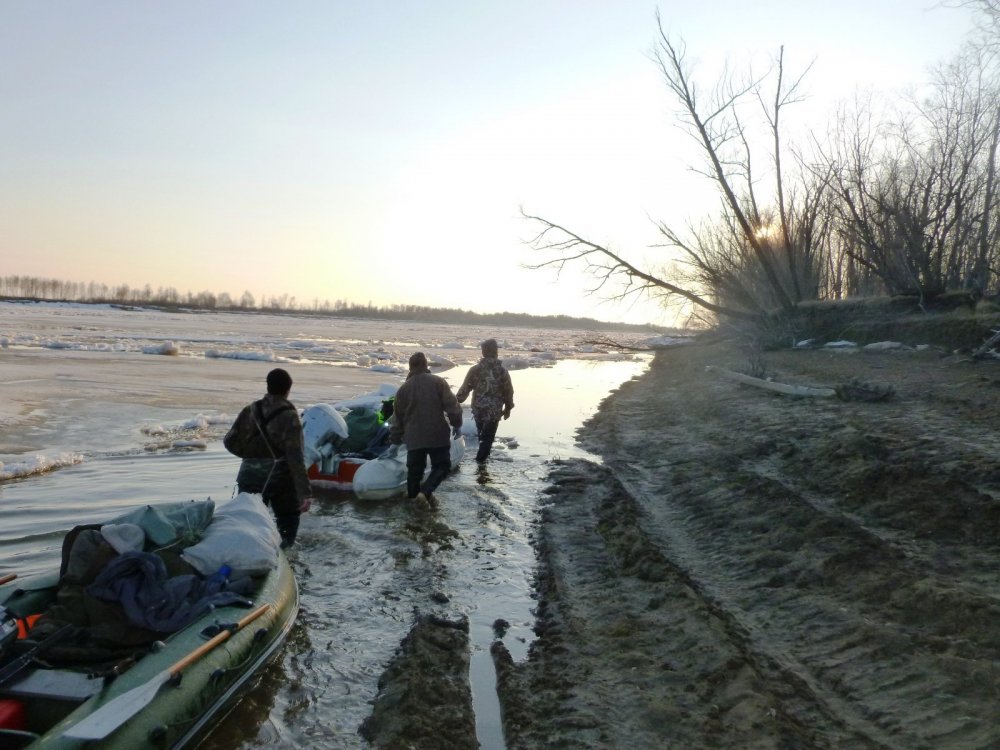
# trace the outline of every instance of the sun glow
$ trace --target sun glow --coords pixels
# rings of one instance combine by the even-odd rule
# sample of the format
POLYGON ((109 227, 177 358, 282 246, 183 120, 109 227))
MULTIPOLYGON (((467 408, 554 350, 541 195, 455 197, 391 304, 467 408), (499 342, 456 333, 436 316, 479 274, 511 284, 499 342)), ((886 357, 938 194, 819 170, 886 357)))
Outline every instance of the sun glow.
POLYGON ((754 230, 754 235, 757 240, 772 240, 777 238, 780 233, 780 228, 776 222, 768 222, 760 225, 754 230))

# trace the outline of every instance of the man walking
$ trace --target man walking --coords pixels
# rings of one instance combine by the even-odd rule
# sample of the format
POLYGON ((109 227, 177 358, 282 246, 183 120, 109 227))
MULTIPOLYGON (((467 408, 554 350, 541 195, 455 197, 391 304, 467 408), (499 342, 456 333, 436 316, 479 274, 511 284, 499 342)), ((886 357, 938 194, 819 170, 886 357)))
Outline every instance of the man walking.
POLYGON ((462 423, 462 410, 448 384, 442 377, 430 373, 425 355, 420 351, 410 356, 408 377, 396 393, 389 435, 389 455, 393 455, 404 440, 407 447, 407 496, 415 501, 416 508, 423 511, 439 507, 433 492, 451 470, 450 449, 451 436, 459 434, 462 423), (432 469, 426 479, 421 481, 429 457, 432 469))
POLYGON ((237 485, 240 492, 258 493, 262 495, 264 503, 271 507, 282 542, 281 547, 286 548, 294 544, 300 521, 300 514, 309 510, 312 500, 312 493, 305 466, 301 422, 296 409, 288 400, 292 384, 291 376, 283 369, 278 368, 269 372, 266 379, 267 393, 263 398, 245 407, 240 413, 223 441, 228 451, 243 459, 237 477, 237 485))
POLYGON ((501 417, 506 421, 514 407, 512 382, 509 373, 498 358, 498 345, 496 340, 491 338, 481 343, 482 358, 479 363, 471 367, 456 395, 457 399, 461 404, 472 391, 473 395, 471 406, 479 440, 476 461, 482 464, 489 457, 501 417))

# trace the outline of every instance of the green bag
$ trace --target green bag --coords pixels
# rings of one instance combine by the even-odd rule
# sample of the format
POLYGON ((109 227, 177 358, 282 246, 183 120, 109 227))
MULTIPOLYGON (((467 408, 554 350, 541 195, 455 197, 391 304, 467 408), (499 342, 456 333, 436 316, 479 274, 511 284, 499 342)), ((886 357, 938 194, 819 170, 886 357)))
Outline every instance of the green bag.
POLYGON ((350 409, 345 418, 348 428, 348 437, 337 447, 341 453, 356 453, 364 451, 380 425, 378 411, 365 408, 350 409))
POLYGON ((204 501, 177 502, 154 506, 149 505, 138 508, 115 519, 113 523, 132 523, 141 527, 145 533, 147 540, 156 546, 166 546, 179 540, 194 541, 198 539, 213 517, 215 503, 209 499, 204 501))

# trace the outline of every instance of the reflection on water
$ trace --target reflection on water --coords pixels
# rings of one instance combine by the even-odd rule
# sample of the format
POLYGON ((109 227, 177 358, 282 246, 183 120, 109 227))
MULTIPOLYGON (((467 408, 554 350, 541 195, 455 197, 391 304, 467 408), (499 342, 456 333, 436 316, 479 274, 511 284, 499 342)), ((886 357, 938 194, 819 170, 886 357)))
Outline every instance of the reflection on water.
MULTIPOLYGON (((400 501, 362 502, 347 493, 321 493, 313 510, 303 520, 297 547, 289 554, 300 586, 301 615, 278 662, 263 677, 248 697, 220 725, 204 746, 215 749, 272 747, 355 748, 368 746, 356 731, 371 709, 380 675, 420 610, 469 617, 472 648, 471 676, 481 747, 488 749, 503 748, 490 647, 498 618, 509 623, 502 638, 515 659, 524 658, 532 637, 531 582, 535 561, 529 539, 549 459, 579 455, 574 433, 610 390, 644 370, 645 362, 585 362, 564 359, 551 367, 513 371, 516 406, 509 421, 502 422, 491 462, 481 469, 466 460, 437 491, 442 505, 431 534, 400 501)), ((0 485, 0 571, 13 570, 26 577, 57 565, 62 533, 82 520, 103 520, 138 505, 210 496, 218 502, 231 496, 238 460, 224 451, 217 439, 201 452, 95 457, 83 464, 48 474, 0 485)), ((468 368, 460 367, 444 374, 456 389, 468 368)))

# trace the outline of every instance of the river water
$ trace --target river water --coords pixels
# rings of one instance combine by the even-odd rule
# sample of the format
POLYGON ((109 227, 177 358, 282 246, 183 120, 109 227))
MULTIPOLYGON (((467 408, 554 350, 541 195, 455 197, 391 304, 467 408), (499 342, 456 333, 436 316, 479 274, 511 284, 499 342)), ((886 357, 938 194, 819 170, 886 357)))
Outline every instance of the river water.
MULTIPOLYGON (((377 681, 419 612, 469 617, 472 650, 470 676, 481 748, 504 749, 489 645, 500 636, 516 660, 524 658, 532 638, 532 578, 535 562, 530 540, 550 459, 583 455, 575 443, 576 430, 611 390, 644 370, 647 358, 612 356, 573 341, 585 338, 580 332, 494 329, 488 333, 501 339, 502 356, 513 364, 516 408, 500 429, 493 457, 483 470, 467 457, 437 491, 442 505, 429 536, 403 501, 364 502, 345 492, 319 491, 312 511, 303 518, 298 543, 289 555, 300 586, 301 614, 281 656, 252 691, 209 737, 205 747, 218 749, 272 747, 361 748, 368 745, 357 733, 377 693, 377 681), (496 631, 498 619, 510 625, 496 631)), ((138 505, 208 497, 220 501, 231 497, 238 460, 223 450, 220 440, 240 403, 258 396, 248 385, 230 393, 235 371, 248 383, 277 363, 294 373, 293 399, 300 408, 318 402, 324 379, 337 400, 370 391, 377 382, 401 383, 405 358, 417 347, 450 362, 441 372, 455 390, 477 355, 482 329, 402 323, 343 322, 331 336, 330 322, 294 321, 278 316, 185 315, 55 306, 38 309, 0 303, 0 365, 31 358, 32 379, 2 369, 8 394, 15 385, 32 410, 28 422, 6 419, 19 434, 0 440, 0 476, 11 476, 0 484, 0 573, 15 571, 24 579, 57 563, 62 535, 75 524, 106 519, 138 505), (193 403, 169 405, 186 375, 193 403), (186 361, 165 371, 163 361, 186 361), (32 453, 14 452, 14 446, 33 447, 32 453), (131 377, 143 382, 138 395, 131 377)))

